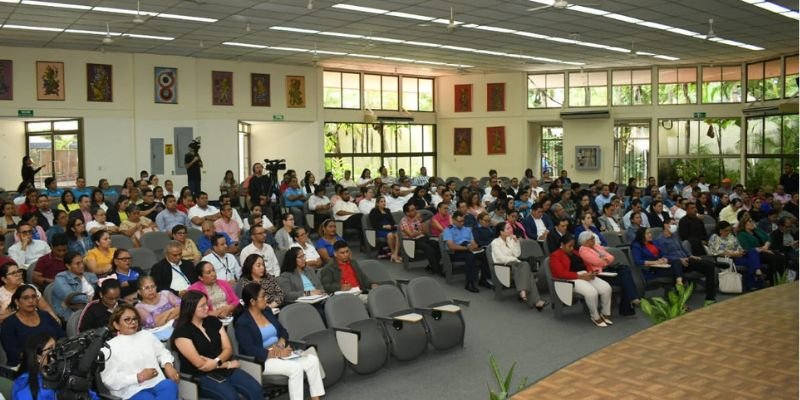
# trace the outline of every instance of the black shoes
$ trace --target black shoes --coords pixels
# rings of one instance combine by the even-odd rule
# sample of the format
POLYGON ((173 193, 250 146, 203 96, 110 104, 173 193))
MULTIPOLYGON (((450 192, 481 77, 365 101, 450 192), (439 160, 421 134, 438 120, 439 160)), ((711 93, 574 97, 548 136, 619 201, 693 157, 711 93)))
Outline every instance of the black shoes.
POLYGON ((470 282, 469 282, 465 285, 465 289, 470 292, 477 293, 479 293, 479 289, 476 287, 474 283, 470 282))
POLYGON ((487 280, 481 280, 478 284, 479 286, 484 287, 488 289, 493 289, 494 287, 494 285, 490 282, 487 280))

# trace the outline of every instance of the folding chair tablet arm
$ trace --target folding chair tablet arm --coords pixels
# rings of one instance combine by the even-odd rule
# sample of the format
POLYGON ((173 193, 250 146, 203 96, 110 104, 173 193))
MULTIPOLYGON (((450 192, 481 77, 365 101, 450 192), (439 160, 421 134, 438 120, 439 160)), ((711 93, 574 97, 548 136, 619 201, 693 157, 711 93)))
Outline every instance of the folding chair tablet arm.
POLYGON ((564 304, 568 306, 572 305, 574 289, 575 282, 563 279, 553 278, 553 283, 556 295, 560 301, 564 304))
POLYGON ((358 365, 358 343, 361 338, 361 332, 357 330, 346 328, 333 327, 338 345, 342 354, 348 362, 354 365, 358 365))
POLYGON ((500 284, 504 287, 511 287, 511 275, 512 267, 509 265, 501 263, 493 263, 492 265, 494 269, 495 274, 497 277, 500 284))

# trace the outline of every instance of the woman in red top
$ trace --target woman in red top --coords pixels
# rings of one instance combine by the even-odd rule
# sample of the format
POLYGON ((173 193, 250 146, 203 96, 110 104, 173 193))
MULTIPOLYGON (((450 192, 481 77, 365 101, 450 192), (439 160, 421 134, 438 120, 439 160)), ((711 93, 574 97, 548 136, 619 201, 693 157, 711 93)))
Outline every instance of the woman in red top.
POLYGON ((550 270, 554 279, 568 280, 574 282, 573 290, 577 293, 582 295, 589 310, 592 322, 599 327, 606 327, 614 323, 610 320, 612 288, 608 283, 598 277, 596 272, 587 272, 585 266, 579 257, 574 252, 575 241, 573 236, 567 232, 561 239, 561 247, 550 255, 550 270))

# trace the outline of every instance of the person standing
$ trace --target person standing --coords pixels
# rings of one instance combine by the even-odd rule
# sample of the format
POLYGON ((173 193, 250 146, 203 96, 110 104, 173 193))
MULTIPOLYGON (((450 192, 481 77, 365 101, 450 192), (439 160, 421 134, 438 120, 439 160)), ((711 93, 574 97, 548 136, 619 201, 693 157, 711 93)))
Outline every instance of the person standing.
POLYGON ((32 160, 30 156, 25 156, 22 160, 22 166, 21 170, 22 180, 18 191, 20 192, 28 188, 35 188, 35 174, 39 172, 44 166, 44 165, 35 168, 32 160))
POLYGON ((199 154, 200 145, 198 141, 193 141, 188 145, 189 149, 184 158, 184 166, 186 169, 188 181, 188 185, 194 196, 197 196, 201 190, 201 170, 203 166, 203 162, 199 154))

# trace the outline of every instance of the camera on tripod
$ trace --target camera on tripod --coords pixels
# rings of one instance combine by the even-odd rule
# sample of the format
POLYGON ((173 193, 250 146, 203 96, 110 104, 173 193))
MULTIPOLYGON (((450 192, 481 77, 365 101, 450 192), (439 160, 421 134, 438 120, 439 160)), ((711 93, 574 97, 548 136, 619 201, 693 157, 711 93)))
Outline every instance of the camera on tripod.
POLYGON ((189 144, 188 147, 195 151, 195 152, 199 152, 199 151, 201 147, 201 137, 197 136, 199 137, 193 139, 189 144))
POLYGON ((264 166, 265 170, 270 171, 273 176, 277 176, 277 171, 282 170, 286 170, 287 168, 285 159, 279 159, 281 160, 276 159, 272 160, 268 159, 264 159, 264 166))
POLYGON ((42 368, 43 383, 45 387, 58 390, 60 400, 78 400, 89 399, 88 392, 92 385, 93 380, 97 372, 101 371, 106 358, 100 350, 106 347, 106 342, 110 337, 109 329, 104 327, 82 333, 74 337, 59 341, 49 355, 49 359, 42 368))

